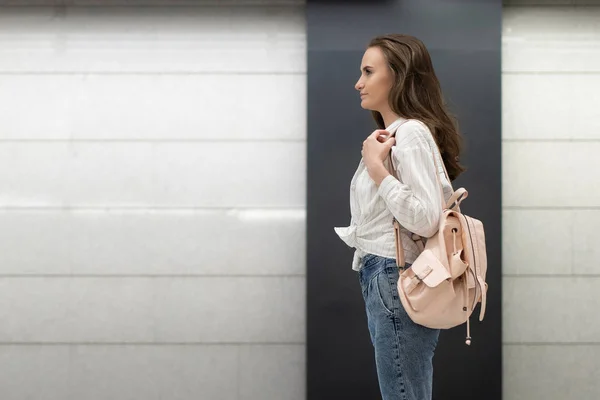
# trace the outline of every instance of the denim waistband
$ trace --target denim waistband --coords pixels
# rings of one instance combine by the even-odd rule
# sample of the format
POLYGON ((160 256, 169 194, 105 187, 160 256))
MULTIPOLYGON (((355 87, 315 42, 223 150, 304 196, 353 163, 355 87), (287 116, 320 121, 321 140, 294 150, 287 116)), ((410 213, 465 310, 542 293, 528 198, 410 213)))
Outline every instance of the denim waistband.
MULTIPOLYGON (((396 259, 384 257, 368 253, 363 256, 361 261, 362 267, 359 271, 359 278, 361 282, 365 283, 370 281, 372 277, 376 275, 386 268, 391 267, 398 268, 396 263, 396 259)), ((408 268, 412 265, 406 262, 404 268, 408 268)))

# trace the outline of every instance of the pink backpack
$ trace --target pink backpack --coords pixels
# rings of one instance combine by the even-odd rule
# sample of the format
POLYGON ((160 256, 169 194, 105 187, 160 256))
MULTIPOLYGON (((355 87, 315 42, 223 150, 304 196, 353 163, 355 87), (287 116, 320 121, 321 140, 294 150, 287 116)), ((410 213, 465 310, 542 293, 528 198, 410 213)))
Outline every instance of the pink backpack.
MULTIPOLYGON (((437 173, 435 173, 442 193, 441 206, 441 214, 438 231, 424 242, 418 235, 413 234, 413 238, 420 246, 421 252, 410 268, 406 269, 400 274, 397 287, 403 307, 414 322, 430 328, 441 329, 448 329, 467 322, 466 344, 471 345, 469 318, 478 303, 482 303, 478 320, 483 321, 486 305, 486 295, 488 286, 486 282, 487 261, 484 228, 482 222, 461 213, 459 205, 469 194, 464 188, 457 189, 446 204, 444 200, 442 186, 437 173)), ((404 252, 400 238, 400 225, 394 217, 394 224, 396 239, 396 259, 399 266, 404 266, 404 252)), ((446 168, 442 163, 446 176, 450 182, 446 168)), ((436 157, 432 150, 434 161, 437 169, 436 157)), ((393 175, 397 175, 392 167, 393 175)))

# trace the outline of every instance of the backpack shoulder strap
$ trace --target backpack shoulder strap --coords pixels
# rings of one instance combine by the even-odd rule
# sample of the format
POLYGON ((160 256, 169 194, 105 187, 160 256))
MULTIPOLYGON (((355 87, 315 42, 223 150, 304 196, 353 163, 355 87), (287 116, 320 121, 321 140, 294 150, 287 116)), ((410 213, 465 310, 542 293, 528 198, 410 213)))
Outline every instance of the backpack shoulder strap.
MULTIPOLYGON (((437 158, 433 149, 430 144, 430 149, 433 159, 435 171, 436 180, 440 189, 442 210, 446 209, 451 202, 446 203, 444 195, 443 187, 439 177, 438 168, 438 164, 436 161, 437 158)), ((394 160, 392 150, 390 150, 389 158, 391 165, 391 172, 394 177, 399 180, 396 171, 396 167, 394 164, 394 160)), ((394 136, 399 128, 404 124, 412 119, 408 119, 394 129, 394 132, 390 132, 390 136, 394 136)), ((442 159, 441 163, 448 182, 451 182, 445 166, 442 159)), ((417 122, 425 126, 429 130, 426 125, 422 122, 418 120, 411 120, 417 122)), ((435 141, 432 136, 433 145, 437 147, 435 141)), ((455 194, 453 190, 453 198, 455 194)))

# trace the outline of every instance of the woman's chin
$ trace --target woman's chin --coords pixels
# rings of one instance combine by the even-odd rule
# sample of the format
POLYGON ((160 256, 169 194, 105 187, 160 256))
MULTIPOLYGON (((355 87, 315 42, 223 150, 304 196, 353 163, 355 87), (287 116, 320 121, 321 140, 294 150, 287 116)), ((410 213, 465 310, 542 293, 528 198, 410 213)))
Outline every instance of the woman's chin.
POLYGON ((369 106, 368 102, 367 102, 364 100, 362 100, 360 104, 361 108, 362 108, 366 110, 371 110, 371 108, 369 106))

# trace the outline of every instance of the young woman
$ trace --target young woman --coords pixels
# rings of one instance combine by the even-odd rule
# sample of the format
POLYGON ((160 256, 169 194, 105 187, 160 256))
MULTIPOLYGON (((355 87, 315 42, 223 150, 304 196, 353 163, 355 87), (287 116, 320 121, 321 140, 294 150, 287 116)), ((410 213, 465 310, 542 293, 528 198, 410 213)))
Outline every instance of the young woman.
POLYGON ((465 170, 458 162, 461 145, 461 137, 445 106, 440 87, 427 49, 419 39, 407 35, 391 34, 374 38, 369 44, 362 59, 361 74, 355 88, 360 93, 361 107, 371 111, 378 128, 362 142, 362 158, 351 182, 350 191, 351 222, 349 227, 334 229, 345 243, 356 249, 352 268, 357 271, 365 303, 369 330, 374 349, 379 385, 383 400, 426 400, 432 397, 433 366, 432 362, 440 330, 425 327, 413 322, 404 310, 397 292, 397 282, 400 271, 409 268, 419 254, 419 248, 413 239, 413 233, 426 238, 437 232, 441 212, 441 196, 448 200, 452 193, 452 186, 446 177, 441 162, 445 164, 451 181, 465 170), (401 240, 405 255, 405 265, 397 267, 393 218, 401 224, 401 240), (394 166, 397 178, 390 173, 389 166, 394 166), (393 163, 388 162, 391 149, 393 163), (442 185, 438 184, 436 173, 442 185))

